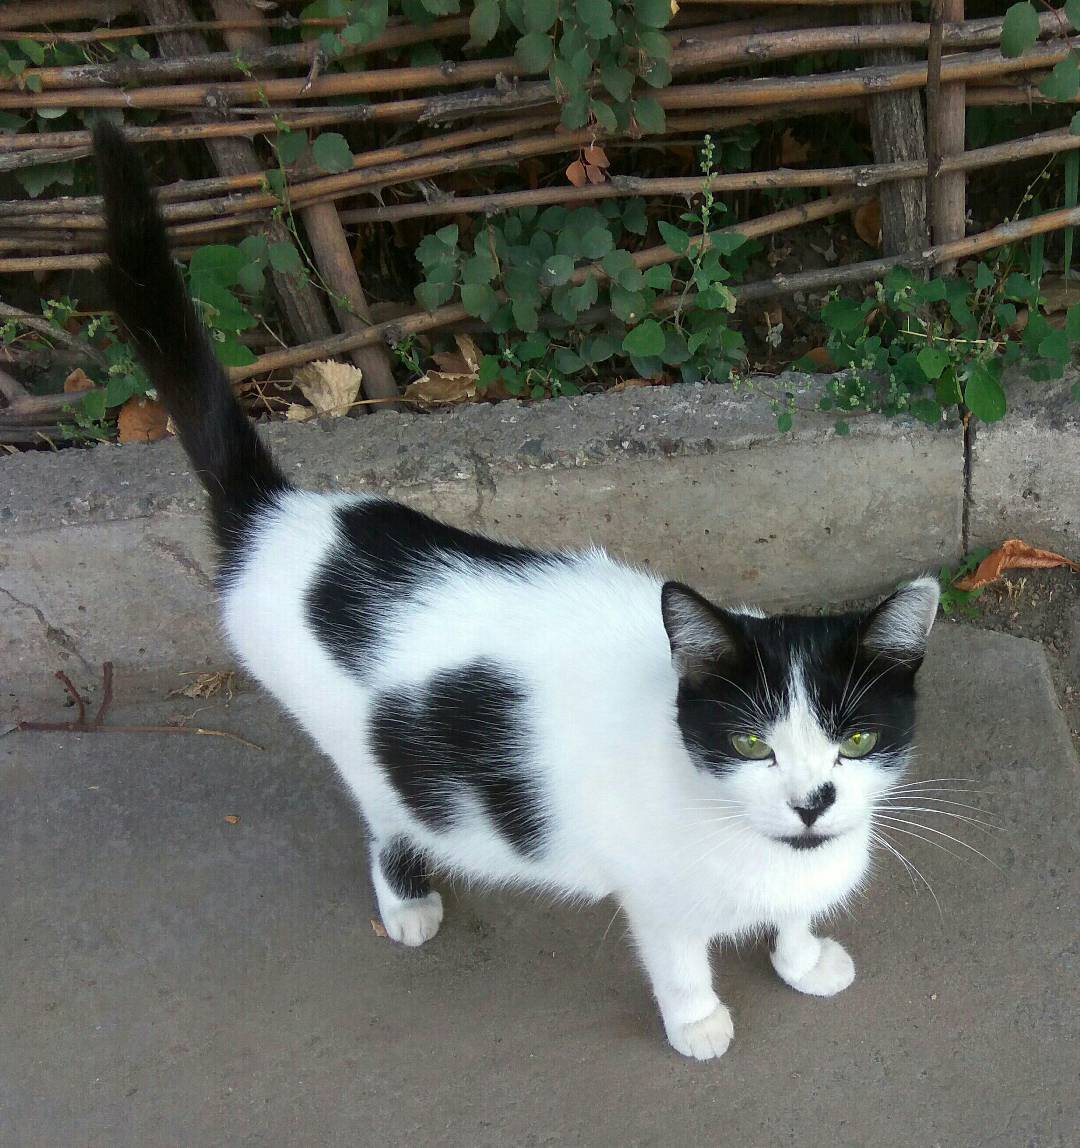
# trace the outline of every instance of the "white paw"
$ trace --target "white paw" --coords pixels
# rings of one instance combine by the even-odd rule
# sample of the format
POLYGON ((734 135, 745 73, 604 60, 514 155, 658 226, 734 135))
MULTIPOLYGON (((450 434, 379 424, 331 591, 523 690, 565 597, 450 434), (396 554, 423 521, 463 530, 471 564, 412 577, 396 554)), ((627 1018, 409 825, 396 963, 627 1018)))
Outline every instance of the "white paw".
POLYGON ((810 968, 793 976, 791 969, 783 967, 774 957, 773 964, 781 978, 798 991, 816 996, 832 996, 846 989, 854 981, 855 971, 853 960, 841 945, 830 938, 821 938, 820 943, 820 952, 816 961, 810 968))
POLYGON ((400 902, 384 911, 380 905, 382 923, 390 938, 407 946, 417 947, 434 937, 438 931, 443 917, 443 908, 440 893, 431 892, 422 898, 400 902))
POLYGON ((730 1011, 720 1003, 708 1016, 696 1022, 676 1025, 668 1029, 669 1042, 675 1050, 684 1055, 699 1060, 707 1060, 721 1057, 727 1049, 733 1037, 733 1025, 730 1011))

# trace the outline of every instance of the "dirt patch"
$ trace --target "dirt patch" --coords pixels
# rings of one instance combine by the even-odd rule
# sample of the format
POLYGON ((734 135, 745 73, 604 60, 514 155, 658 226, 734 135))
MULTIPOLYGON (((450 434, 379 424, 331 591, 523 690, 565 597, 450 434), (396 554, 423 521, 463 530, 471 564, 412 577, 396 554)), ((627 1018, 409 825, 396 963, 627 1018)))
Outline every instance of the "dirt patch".
POLYGON ((1059 700, 1077 748, 1080 753, 1080 576, 1066 569, 1011 571, 998 583, 985 589, 976 604, 978 612, 975 617, 947 623, 995 630, 1039 641, 1046 650, 1059 700))

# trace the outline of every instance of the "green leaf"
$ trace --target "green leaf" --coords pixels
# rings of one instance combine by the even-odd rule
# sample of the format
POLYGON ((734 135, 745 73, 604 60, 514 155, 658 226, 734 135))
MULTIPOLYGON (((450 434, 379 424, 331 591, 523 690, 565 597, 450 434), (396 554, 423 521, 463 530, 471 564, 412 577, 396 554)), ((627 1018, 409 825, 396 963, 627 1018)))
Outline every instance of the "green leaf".
POLYGON ((9 112, 0 111, 0 132, 7 133, 13 133, 25 126, 28 120, 9 112))
POLYGON ((74 166, 70 163, 36 165, 16 170, 15 177, 31 198, 37 198, 45 188, 55 183, 70 185, 74 180, 74 166))
POLYGON ((624 273, 637 270, 634 264, 633 257, 630 252, 624 249, 613 249, 603 257, 601 265, 610 278, 620 282, 627 290, 635 290, 640 286, 640 282, 632 284, 622 282, 621 278, 624 273))
POLYGON ((469 19, 470 38, 465 47, 470 48, 482 47, 490 42, 498 32, 501 16, 499 0, 477 0, 469 19))
POLYGON ((566 225, 568 213, 565 208, 558 206, 553 206, 545 209, 538 217, 537 225, 541 230, 553 234, 559 234, 566 225))
POLYGON ((251 262, 244 265, 240 270, 237 277, 237 282, 248 294, 255 295, 262 291, 265 285, 264 272, 264 264, 260 262, 251 262))
POLYGON ((666 117, 663 108, 655 98, 647 96, 633 101, 633 114, 642 132, 649 134, 656 134, 664 132, 666 127, 666 117))
POLYGON ((454 289, 453 283, 445 283, 425 281, 415 286, 414 293, 418 303, 428 311, 433 312, 441 305, 445 303, 452 297, 454 289))
POLYGON ((641 78, 650 86, 654 88, 661 88, 667 86, 672 81, 672 72, 668 62, 661 60, 650 60, 641 73, 641 78))
MULTIPOLYGON (((577 17, 586 27, 588 35, 593 39, 603 39, 616 31, 612 18, 612 6, 609 0, 577 0, 575 7, 577 17)), ((526 4, 532 1, 526 0, 526 4)))
POLYGON ((1065 0, 1064 9, 1066 16, 1074 30, 1080 30, 1080 0, 1065 0))
POLYGON ((269 262, 276 272, 297 275, 302 272, 303 266, 300 256, 292 242, 287 240, 269 245, 268 251, 269 262))
POLYGON ((611 135, 617 131, 618 125, 614 110, 607 103, 594 99, 590 99, 588 104, 589 110, 601 129, 611 135))
POLYGON ((622 214, 622 223, 625 229, 634 234, 644 236, 648 229, 648 221, 646 211, 645 199, 635 198, 626 202, 622 214))
POLYGON ((572 350, 564 348, 559 348, 554 353, 553 359, 557 370, 565 374, 573 374, 583 369, 586 364, 584 359, 578 354, 572 350))
POLYGON ((96 422, 101 420, 104 416, 106 407, 106 395, 104 391, 97 391, 86 394, 82 401, 82 409, 85 416, 89 419, 96 422))
POLYGON ((839 436, 846 436, 850 434, 850 426, 845 420, 837 420, 835 424, 835 433, 839 436))
POLYGON ((461 287, 461 300, 465 309, 470 315, 486 322, 490 320, 498 304, 498 300, 493 290, 488 285, 476 283, 471 284, 467 283, 461 287))
POLYGON ((548 33, 555 23, 558 5, 556 0, 528 0, 523 6, 524 19, 527 31, 531 33, 548 33))
POLYGON ((514 345, 512 349, 515 356, 522 362, 531 362, 543 357, 548 353, 549 347, 548 338, 544 333, 534 334, 514 345))
POLYGON ((544 261, 540 276, 541 283, 546 286, 558 286, 566 283, 569 279, 573 272, 574 262, 570 256, 563 254, 554 254, 544 261))
POLYGON ((306 132, 301 130, 292 130, 279 133, 276 140, 277 153, 282 163, 288 166, 298 161, 307 147, 308 139, 306 132))
POLYGON ((974 281, 974 286, 976 290, 985 290, 994 286, 995 280, 993 273, 987 264, 980 262, 977 268, 974 281))
POLYGON ((552 38, 544 33, 532 32, 525 35, 518 40, 515 49, 515 59, 525 73, 537 73, 545 70, 552 59, 553 49, 552 38))
POLYGON ((919 364, 928 381, 935 381, 940 377, 942 372, 948 364, 949 358, 945 352, 926 346, 917 356, 919 364))
POLYGON ((615 283, 611 283, 608 288, 612 311, 619 319, 628 324, 637 322, 650 311, 650 302, 643 292, 628 291, 615 283))
POLYGON ((657 29, 665 27, 673 17, 672 6, 670 0, 634 0, 633 6, 635 17, 640 24, 657 29))
POLYGON ((676 366, 687 362, 691 357, 686 336, 679 330, 673 327, 666 327, 665 332, 665 346, 660 356, 665 364, 676 366))
POLYGON ((21 50, 31 61, 35 66, 42 66, 45 61, 45 48, 39 41, 28 39, 21 39, 17 41, 18 46, 21 50))
POLYGON ((1032 3, 1025 1, 1012 5, 1007 11, 1004 19, 1001 36, 1001 51, 1005 57, 1017 57, 1035 45, 1038 39, 1040 27, 1037 11, 1032 3))
POLYGON ((1070 357, 1070 346, 1067 334, 1064 330, 1054 330, 1041 341, 1038 348, 1038 352, 1041 357, 1067 363, 1070 357))
POLYGON ((909 408, 912 415, 921 421, 933 426, 941 423, 942 410, 941 406, 933 400, 924 398, 914 401, 909 408))
POLYGON ((946 407, 958 405, 964 400, 954 369, 949 369, 943 373, 935 388, 935 397, 940 407, 946 407))
POLYGON ((489 284, 495 277, 497 269, 494 261, 488 253, 479 253, 464 261, 461 268, 463 283, 473 285, 489 284))
POLYGON ((587 338, 582 342, 581 354, 586 363, 592 365, 608 360, 615 354, 617 347, 615 340, 606 334, 601 333, 587 338))
POLYGON ((709 241, 711 249, 722 255, 730 254, 742 247, 747 241, 745 236, 736 232, 710 233, 709 241))
POLYGON ((1080 303, 1077 303, 1068 309, 1066 315, 1065 332, 1070 341, 1075 342, 1080 341, 1080 303))
POLYGON ((137 381, 130 375, 118 375, 110 378, 106 384, 105 397, 105 407, 110 408, 122 405, 138 390, 137 381))
POLYGON ((226 339, 221 342, 215 342, 214 347, 217 358, 221 364, 228 367, 237 366, 248 366, 256 361, 256 357, 249 347, 235 339, 226 339))
POLYGON ((596 226, 588 229, 582 236, 580 242, 580 252, 586 259, 600 259, 614 248, 614 239, 609 229, 604 226, 596 226))
POLYGON ((964 390, 964 401, 974 415, 985 422, 999 421, 1006 413, 1006 399, 1004 391, 999 381, 983 363, 975 363, 969 370, 964 390))
POLYGON ((633 73, 627 69, 608 62, 600 67, 599 73, 602 84, 617 101, 624 101, 628 98, 633 87, 634 80, 633 73))
POLYGON ((661 237, 672 250, 681 255, 685 255, 689 251, 690 237, 687 232, 665 221, 659 221, 658 226, 661 237))
POLYGON ((323 132, 316 139, 313 146, 313 157, 316 164, 322 171, 329 173, 341 173, 351 170, 353 163, 353 155, 345 138, 339 133, 323 132))
POLYGON ((1080 69, 1075 56, 1069 55, 1055 66, 1040 86, 1040 91, 1049 99, 1060 101, 1071 101, 1080 91, 1080 69))
POLYGON ((791 412, 785 411, 777 414, 777 428, 780 433, 787 433, 792 429, 793 423, 793 416, 791 412))
POLYGON ((240 248, 229 245, 208 245, 198 248, 192 255, 189 266, 190 273, 194 278, 205 277, 227 287, 233 285, 238 281, 241 269, 250 261, 240 248))
POLYGON ((530 300, 516 298, 512 298, 511 304, 514 320, 520 330, 526 333, 536 331, 538 326, 538 309, 530 300))
POLYGON ((444 263, 456 263, 456 242, 447 245, 433 233, 424 237, 418 246, 415 253, 418 260, 425 269, 444 263))
POLYGON ((646 28, 638 28, 638 44, 641 51, 645 56, 655 59, 670 60, 672 53, 672 44, 666 35, 658 29, 646 28))
POLYGON ((644 357, 657 356, 663 352, 665 345, 665 338, 663 329, 655 319, 646 319, 628 332, 622 343, 622 349, 628 353, 644 357))
POLYGON ((256 318, 248 311, 228 288, 211 279, 193 275, 191 282, 192 293, 203 305, 203 315, 209 326, 220 331, 236 332, 248 329, 257 324, 256 318))
POLYGON ((1080 135, 1080 111, 1077 111, 1070 122, 1070 134, 1080 135))

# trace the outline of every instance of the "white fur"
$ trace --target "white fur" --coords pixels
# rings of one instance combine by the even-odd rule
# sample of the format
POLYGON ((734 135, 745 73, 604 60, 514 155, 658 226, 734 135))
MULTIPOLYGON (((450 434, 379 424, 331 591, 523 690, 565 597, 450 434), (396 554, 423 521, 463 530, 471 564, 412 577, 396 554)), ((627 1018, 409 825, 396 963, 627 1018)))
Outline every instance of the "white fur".
MULTIPOLYGON (((373 857, 384 842, 403 832, 429 855, 436 869, 473 881, 536 886, 573 900, 615 896, 624 908, 674 1048, 702 1059, 722 1055, 731 1038, 731 1018, 713 991, 708 951, 711 940, 778 927, 777 972, 801 992, 839 992, 854 976, 850 960, 840 947, 812 936, 809 923, 849 898, 867 875, 870 805, 884 783, 864 762, 837 762, 837 751, 813 722, 804 692, 769 736, 778 763, 753 762, 724 780, 693 766, 674 722, 677 680, 660 609, 661 581, 593 551, 526 576, 452 565, 433 568, 418 601, 389 613, 376 686, 385 690, 422 682, 435 671, 484 658, 508 668, 524 682, 540 749, 532 763, 552 828, 540 860, 521 857, 477 814, 438 834, 416 819, 386 780, 371 754, 368 725, 372 694, 323 651, 304 617, 304 594, 335 540, 333 509, 361 501, 353 496, 288 493, 264 519, 222 602, 226 632, 248 669, 283 703, 337 766, 369 824, 373 857), (835 782, 838 796, 814 829, 841 835, 816 850, 797 852, 773 838, 802 830, 792 806, 827 779, 835 782)), ((413 903, 400 900, 373 866, 381 916, 392 938, 417 945, 436 934, 443 912, 437 893, 413 903)))

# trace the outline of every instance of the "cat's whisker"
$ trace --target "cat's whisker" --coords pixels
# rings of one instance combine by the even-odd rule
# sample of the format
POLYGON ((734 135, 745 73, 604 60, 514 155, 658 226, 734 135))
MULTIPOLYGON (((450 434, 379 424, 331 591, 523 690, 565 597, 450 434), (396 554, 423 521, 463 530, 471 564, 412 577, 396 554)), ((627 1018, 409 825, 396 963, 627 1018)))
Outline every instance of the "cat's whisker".
POLYGON ((889 811, 933 813, 958 819, 969 823, 986 831, 1005 831, 1003 826, 972 817, 949 810, 944 810, 923 806, 900 805, 888 803, 884 803, 877 806, 877 811, 889 810, 889 811))
MULTIPOLYGON (((887 840, 882 834, 887 831, 881 826, 882 833, 872 833, 873 838, 894 856, 904 864, 910 874, 915 873, 926 887, 937 908, 942 924, 945 920, 943 911, 939 900, 930 882, 916 865, 902 853, 898 846, 887 840)), ((917 885, 912 877, 913 886, 917 891, 917 885)))
POLYGON ((1001 815, 994 811, 985 809, 980 806, 948 799, 941 798, 924 793, 896 794, 897 799, 906 801, 913 800, 927 801, 969 810, 991 817, 1000 817, 1001 815))
POLYGON ((936 828, 911 820, 878 813, 877 816, 883 820, 887 820, 895 827, 897 823, 910 826, 914 826, 918 828, 945 838, 963 847, 986 861, 1001 872, 1005 872, 1000 865, 976 848, 963 840, 936 828))

